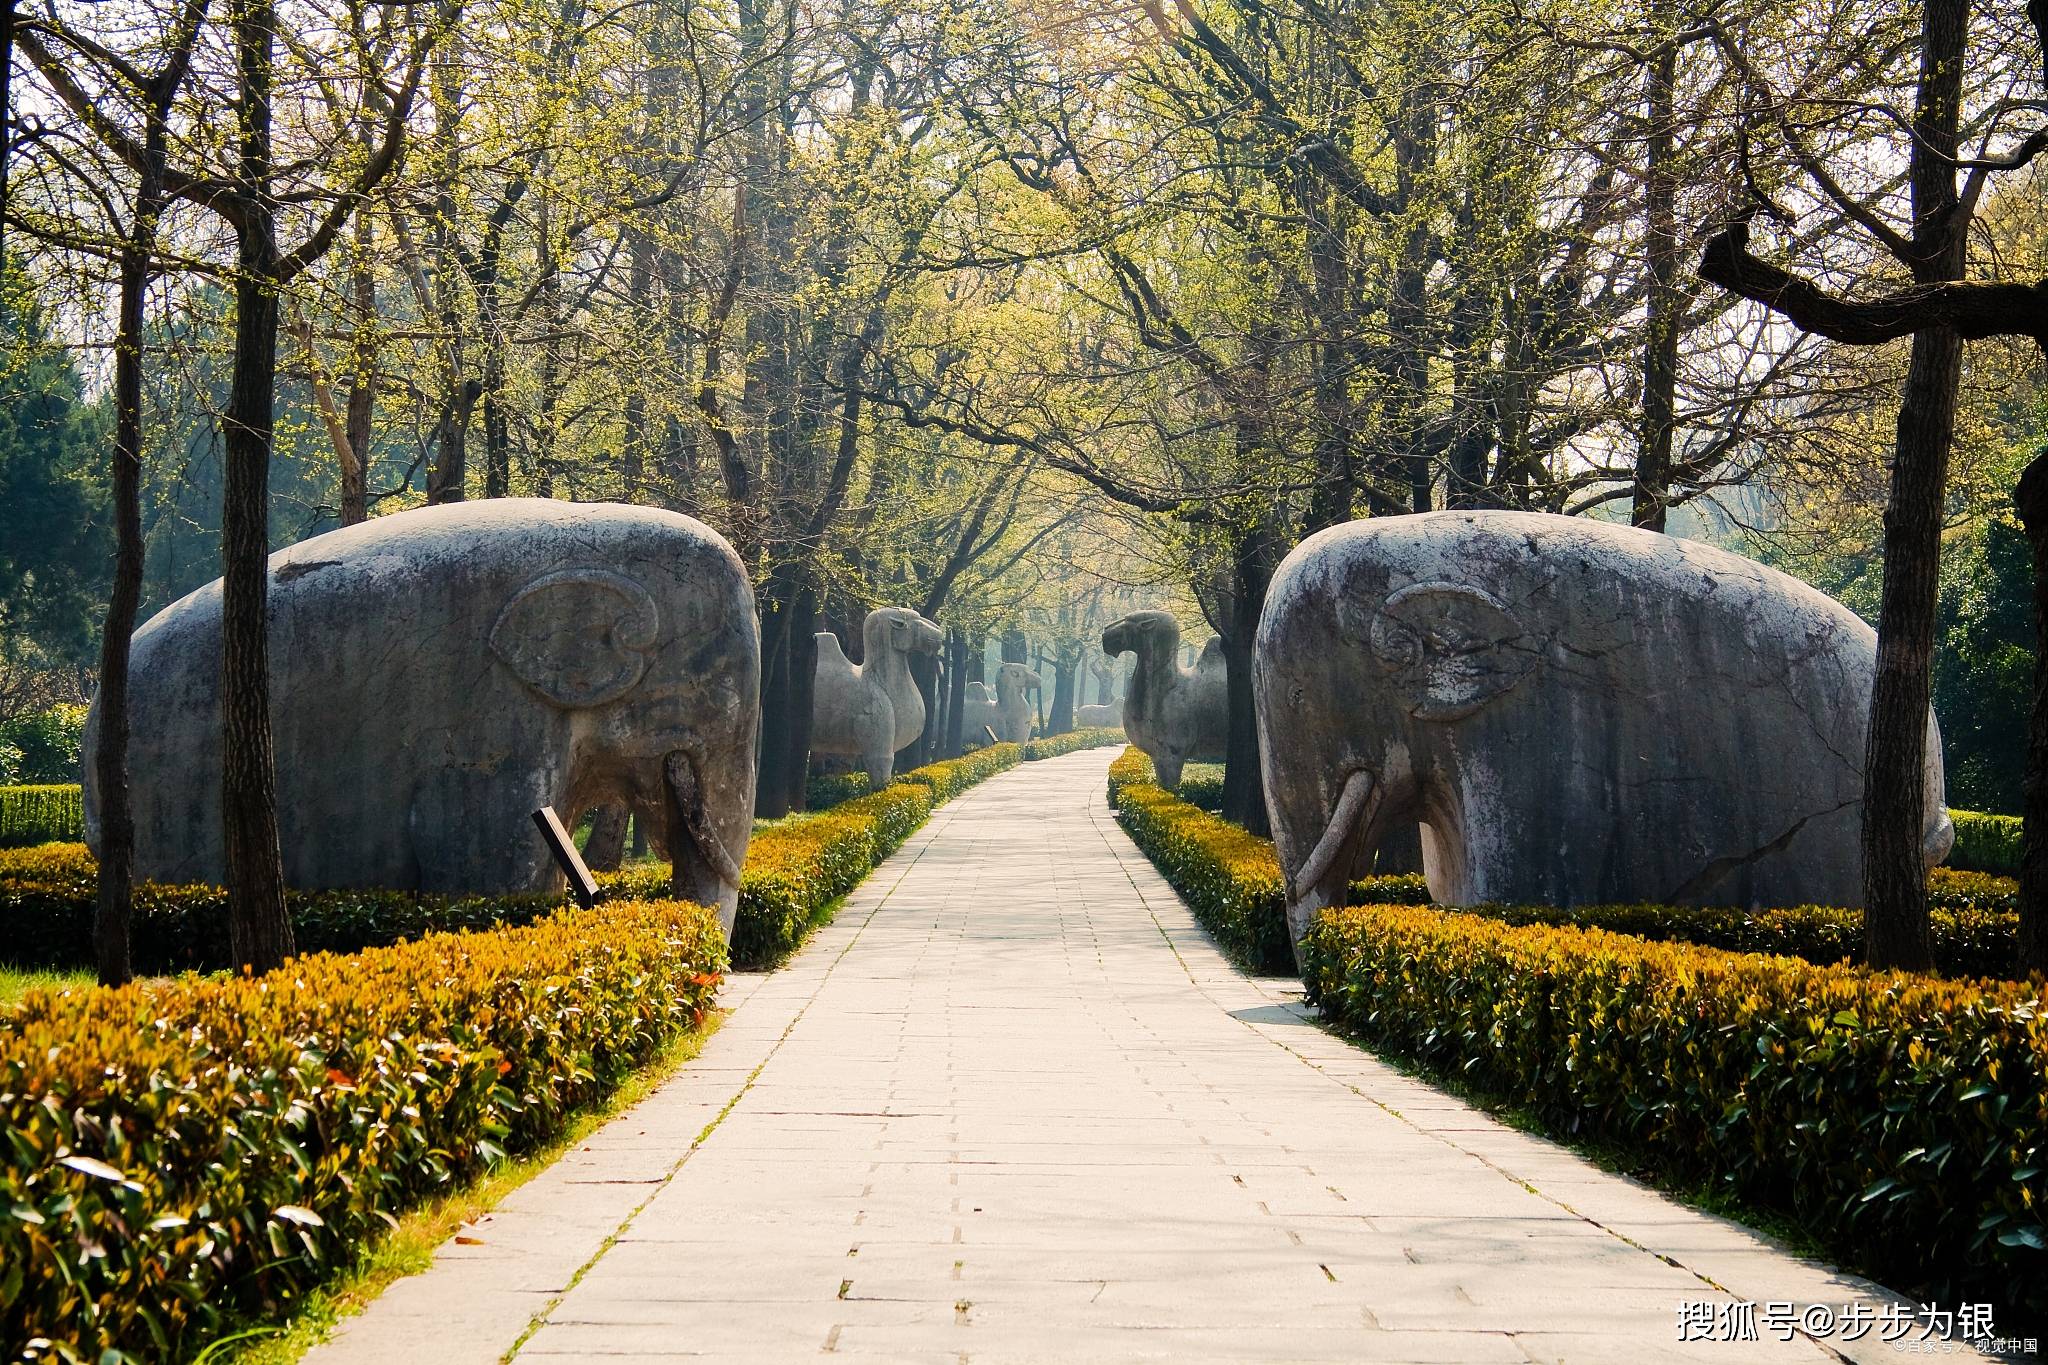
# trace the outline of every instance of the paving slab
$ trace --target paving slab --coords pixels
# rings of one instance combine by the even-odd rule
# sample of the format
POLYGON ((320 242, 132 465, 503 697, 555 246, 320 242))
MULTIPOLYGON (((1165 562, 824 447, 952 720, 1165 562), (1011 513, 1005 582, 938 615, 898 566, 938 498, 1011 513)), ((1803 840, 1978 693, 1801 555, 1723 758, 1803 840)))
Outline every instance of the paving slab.
POLYGON ((1437 1091, 1320 1028, 1293 981, 1236 972, 1105 809, 1106 749, 1023 765, 942 806, 782 971, 732 981, 726 1022, 692 1064, 514 1195, 306 1357, 311 1365, 564 1359, 1006 1361, 1702 1362, 1896 1360, 1892 1343, 1746 1333, 1739 1304, 1894 1304, 1887 1290, 1790 1255, 1754 1232, 1684 1207, 1437 1091), (1685 1306, 1737 1325, 1686 1341, 1678 1328, 1685 1306))

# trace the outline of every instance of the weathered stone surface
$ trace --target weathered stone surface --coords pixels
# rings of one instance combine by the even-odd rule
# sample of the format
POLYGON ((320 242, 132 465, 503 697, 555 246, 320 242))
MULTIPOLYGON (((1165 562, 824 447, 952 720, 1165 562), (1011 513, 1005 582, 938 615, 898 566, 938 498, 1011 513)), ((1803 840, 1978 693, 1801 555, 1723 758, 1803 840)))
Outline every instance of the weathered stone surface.
POLYGON ((1106 704, 1087 704, 1075 709, 1076 726, 1116 728, 1122 725, 1122 702, 1113 702, 1106 704))
POLYGON ((1031 737, 1035 716, 1028 694, 1042 691, 1042 678, 1025 665, 1005 662, 997 670, 993 697, 986 685, 975 682, 966 683, 962 710, 965 735, 976 736, 984 725, 994 732, 999 742, 1023 743, 1031 737))
POLYGON ((1150 756, 1162 786, 1176 787, 1186 761, 1221 761, 1225 756, 1228 728, 1226 671, 1220 636, 1209 639, 1192 669, 1179 665, 1180 628, 1174 617, 1163 611, 1140 611, 1123 618, 1103 631, 1102 649, 1113 658, 1127 651, 1136 654, 1136 664, 1123 705, 1122 723, 1132 743, 1150 756))
POLYGON ((811 742, 811 752, 856 758, 868 774, 871 789, 878 791, 891 780, 894 754, 914 742, 923 732, 927 716, 923 698, 909 670, 910 653, 936 654, 944 640, 941 630, 913 609, 892 607, 872 610, 863 622, 864 663, 856 666, 847 659, 835 634, 818 632, 811 742))
MULTIPOLYGON (((1297 938, 1320 907, 1340 902, 1350 870, 1396 826, 1423 821, 1424 861, 1434 897, 1449 904, 1495 901, 1566 905, 1641 901, 1728 905, 1861 904, 1862 741, 1875 661, 1875 634, 1846 608, 1788 576, 1712 546, 1578 518, 1510 512, 1448 512, 1354 522, 1311 536, 1285 560, 1272 582, 1257 641, 1255 687, 1267 798, 1297 938)), ((1923 851, 1931 867, 1953 838, 1945 807, 1938 735, 1931 719, 1923 851)))
MULTIPOLYGON (((760 646, 747 572, 722 537, 694 519, 648 508, 504 498, 403 512, 310 539, 272 556, 268 613, 280 832, 288 883, 301 888, 369 887, 491 893, 556 889, 562 882, 529 817, 543 803, 568 816, 612 802, 629 808, 675 852, 677 892, 721 906, 729 930, 753 807, 760 646)), ((132 763, 139 875, 159 882, 219 882, 224 876, 220 799, 220 584, 216 581, 166 608, 135 634, 132 763)), ((89 839, 98 842, 91 755, 85 763, 89 839)))

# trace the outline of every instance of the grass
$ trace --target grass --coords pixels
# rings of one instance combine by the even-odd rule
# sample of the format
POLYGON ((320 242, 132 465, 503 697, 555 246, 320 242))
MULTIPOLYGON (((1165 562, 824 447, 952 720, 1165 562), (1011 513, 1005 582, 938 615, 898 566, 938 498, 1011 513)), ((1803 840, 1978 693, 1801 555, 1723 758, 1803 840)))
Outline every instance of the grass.
POLYGON ((251 1325, 246 1331, 224 1337, 199 1358, 202 1365, 290 1365, 327 1338, 337 1323, 360 1312, 395 1281, 427 1270, 438 1247, 487 1213, 618 1114, 640 1102, 695 1057, 723 1020, 722 1014, 663 1048, 601 1103, 579 1112, 553 1141, 543 1147, 502 1164, 479 1179, 403 1216, 395 1229, 364 1250, 354 1266, 309 1296, 300 1308, 282 1322, 251 1325))
POLYGON ((95 977, 91 971, 30 968, 21 968, 0 964, 0 1007, 12 1006, 31 990, 57 991, 94 985, 95 977))

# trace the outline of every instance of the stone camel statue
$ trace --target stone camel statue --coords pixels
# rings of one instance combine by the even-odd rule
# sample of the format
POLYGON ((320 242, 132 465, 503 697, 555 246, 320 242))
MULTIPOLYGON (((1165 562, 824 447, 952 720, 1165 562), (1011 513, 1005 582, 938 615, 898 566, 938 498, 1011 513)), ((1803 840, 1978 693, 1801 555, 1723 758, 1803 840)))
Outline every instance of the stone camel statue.
POLYGON ((852 665, 832 632, 818 632, 811 742, 812 753, 852 757, 867 771, 871 790, 879 791, 892 780, 894 754, 914 742, 923 732, 927 718, 923 697, 909 669, 911 653, 936 654, 944 640, 940 628, 911 608, 887 607, 870 611, 863 622, 864 663, 852 665))
POLYGON ((1151 757, 1161 786, 1176 787, 1186 761, 1222 761, 1226 755, 1228 723, 1225 663, 1220 637, 1210 638, 1191 670, 1177 664, 1181 630, 1173 615, 1155 610, 1132 613, 1105 629, 1102 639, 1103 652, 1113 658, 1128 651, 1138 656, 1122 709, 1122 723, 1131 742, 1151 757))

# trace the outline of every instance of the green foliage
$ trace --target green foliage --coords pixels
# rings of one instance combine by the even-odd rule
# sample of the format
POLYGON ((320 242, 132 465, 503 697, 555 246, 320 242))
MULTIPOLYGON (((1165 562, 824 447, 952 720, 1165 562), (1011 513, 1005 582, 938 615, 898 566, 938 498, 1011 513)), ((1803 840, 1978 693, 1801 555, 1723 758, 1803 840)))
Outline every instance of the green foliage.
POLYGON ((1305 941, 1305 982, 1315 1003, 1373 1044, 1539 1113, 1554 1129, 1619 1143, 1667 1178, 1712 1182, 1752 1205, 1779 1210, 1846 1261, 1896 1286, 1946 1299, 1987 1299, 2035 1317, 2048 1308, 2048 1020, 2036 984, 1955 982, 1664 943, 1579 927, 1525 926, 1429 908, 1368 905, 1324 914, 1305 941))
MULTIPOLYGON (((1752 910, 1727 907, 1694 907, 1642 904, 1571 907, 1485 905, 1466 908, 1466 912, 1514 925, 1540 924, 1602 929, 1652 940, 1681 942, 1731 951, 1795 956, 1816 964, 1854 964, 1863 960, 1863 924, 1860 910, 1815 906, 1752 910)), ((1935 965, 1947 976, 1994 978, 2011 976, 2017 953, 2017 915, 2010 910, 1971 908, 1932 910, 1930 919, 1935 965)))
POLYGON ((1961 870, 2016 876, 2019 872, 2022 848, 2023 821, 2018 817, 1951 809, 1950 814, 1955 827, 1955 843, 1948 860, 1948 866, 1961 870))
MULTIPOLYGON (((25 277, 10 266, 0 266, 0 652, 10 656, 32 646, 50 660, 79 664, 93 657, 93 622, 110 576, 103 473, 96 462, 105 423, 100 409, 85 402, 83 376, 67 351, 53 343, 49 327, 25 277)), ((56 779, 75 779, 75 770, 56 779)))
MULTIPOLYGON (((1271 843, 1177 799, 1138 774, 1131 749, 1111 767, 1111 799, 1121 825, 1233 959, 1255 971, 1281 975, 1293 970, 1293 953, 1284 915, 1284 883, 1271 843)), ((1143 768, 1149 778, 1149 760, 1143 768)))
MULTIPOLYGON (((1019 761, 1017 745, 1004 745, 909 773, 881 793, 851 799, 825 811, 793 817, 758 831, 749 842, 732 945, 734 960, 748 970, 771 964, 792 952, 823 913, 914 831, 934 806, 1019 761)), ((288 892, 287 907, 301 951, 352 952, 430 933, 528 924, 560 909, 561 899, 551 895, 446 897, 399 891, 288 892)), ((0 924, 6 935, 0 957, 19 966, 70 968, 91 963, 97 868, 82 843, 49 843, 0 853, 0 924)), ((136 969, 143 974, 223 970, 229 965, 226 892, 218 887, 141 884, 136 887, 132 947, 136 969)), ((597 876, 603 896, 656 898, 667 894, 668 869, 648 865, 597 876)), ((54 789, 76 803, 77 788, 54 789)))
POLYGON ((1077 751, 1125 743, 1124 733, 1120 728, 1090 727, 1078 729, 1048 738, 1032 740, 1022 746, 1023 760, 1032 761, 1058 756, 1077 751))
POLYGON ((0 848, 12 848, 56 842, 74 842, 83 838, 83 813, 81 788, 75 785, 0 786, 0 848))
POLYGON ((187 1360, 235 1314, 283 1312, 409 1205, 549 1137, 573 1109, 600 1097, 665 1042, 703 1023, 725 964, 725 948, 710 910, 677 902, 621 901, 494 933, 445 934, 353 955, 311 954, 264 978, 217 977, 28 995, 0 1026, 0 1202, 13 1212, 0 1220, 0 1343, 11 1357, 38 1335, 54 1343, 45 1354, 106 1362, 187 1360))
MULTIPOLYGON (((1940 720, 1950 798, 1966 806, 1991 811, 2019 811, 2025 746, 2014 741, 2025 734, 2031 705, 2033 669, 2032 558, 2021 529, 2000 517, 1949 550, 1941 584, 1937 645, 1933 669, 1934 707, 1940 720)), ((2009 867, 1986 867, 1982 870, 2017 871, 2016 861, 2009 867)))
POLYGON ((62 704, 0 722, 0 747, 11 747, 18 755, 12 773, 0 771, 0 777, 9 782, 32 784, 76 783, 80 780, 84 731, 88 710, 86 706, 62 704))
MULTIPOLYGON (((562 907, 554 895, 445 897, 398 891, 288 892, 287 908, 301 952, 354 952, 436 932, 471 931, 535 922, 562 907)), ((6 927, 0 955, 16 965, 59 968, 91 964, 97 866, 82 843, 58 843, 0 853, 0 924, 6 927)), ((225 970, 232 961, 227 935, 227 895, 224 889, 200 885, 171 886, 143 883, 135 887, 132 949, 136 970, 144 975, 225 970)))
MULTIPOLYGON (((975 784, 1020 762, 1017 745, 1001 745, 954 760, 932 764, 903 775, 881 792, 849 799, 829 809, 792 816, 754 832, 742 873, 732 949, 733 962, 742 970, 757 970, 779 963, 798 948, 811 930, 826 920, 836 903, 920 826, 933 808, 975 784)), ((656 895, 668 879, 665 868, 643 867, 598 876, 601 891, 606 895, 656 895)))
POLYGON ((957 759, 930 764, 900 775, 896 781, 926 785, 932 788, 934 804, 941 804, 961 791, 1023 761, 1021 747, 1012 743, 999 743, 969 753, 957 759))
POLYGON ((817 811, 827 809, 869 792, 869 781, 865 772, 857 771, 843 774, 813 775, 809 777, 806 790, 806 806, 808 810, 817 811))

